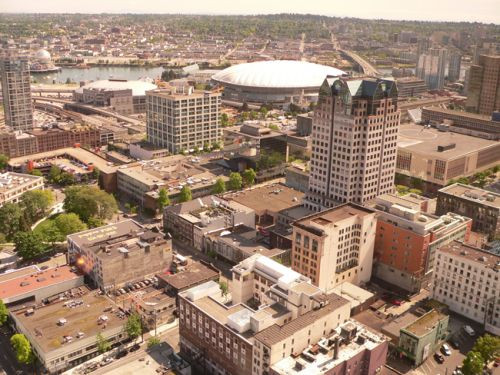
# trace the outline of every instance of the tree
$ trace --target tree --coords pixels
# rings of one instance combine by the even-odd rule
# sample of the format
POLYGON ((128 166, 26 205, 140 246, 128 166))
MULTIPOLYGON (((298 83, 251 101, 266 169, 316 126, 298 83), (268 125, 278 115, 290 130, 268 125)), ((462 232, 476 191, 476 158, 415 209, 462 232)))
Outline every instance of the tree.
POLYGON ((462 371, 464 375, 477 375, 481 374, 484 366, 484 360, 479 352, 470 351, 467 355, 463 362, 462 371))
POLYGON ((8 310, 3 301, 0 298, 0 326, 1 326, 7 321, 8 315, 8 310))
POLYGON ((244 121, 248 120, 249 114, 247 111, 245 111, 241 113, 241 120, 244 121))
POLYGON ((43 239, 40 234, 31 232, 18 232, 14 237, 14 242, 16 246, 16 251, 24 260, 28 260, 33 259, 43 254, 46 250, 46 246, 43 242, 43 239))
POLYGON ((280 129, 278 125, 276 124, 271 124, 268 127, 272 130, 277 131, 281 130, 280 129))
POLYGON ((214 185, 213 184, 212 193, 215 194, 221 194, 225 192, 226 191, 226 187, 225 183, 222 178, 217 178, 217 179, 214 185))
POLYGON ((230 190, 237 190, 241 189, 242 185, 242 179, 241 175, 237 172, 232 172, 229 177, 229 180, 227 184, 227 188, 230 190))
POLYGON ((486 334, 478 338, 472 350, 473 351, 479 353, 485 362, 487 363, 494 358, 500 354, 500 337, 494 336, 488 335, 490 334, 486 334))
POLYGON ((244 102, 241 108, 241 111, 245 112, 248 111, 249 108, 248 103, 244 102))
POLYGON ((33 169, 30 173, 31 175, 41 177, 43 176, 42 172, 38 169, 33 169))
POLYGON ((64 237, 71 234, 82 231, 87 229, 87 225, 81 221, 79 217, 74 213, 63 213, 58 215, 54 221, 54 224, 61 235, 64 237))
POLYGON ((19 232, 20 228, 20 223, 23 213, 19 205, 12 203, 7 203, 0 208, 0 232, 4 234, 8 240, 11 240, 15 234, 19 232))
POLYGON ((75 186, 65 189, 65 194, 64 207, 67 212, 72 212, 78 215, 83 222, 88 222, 91 217, 95 217, 102 220, 107 219, 111 219, 113 215, 118 209, 116 201, 113 195, 107 193, 94 186, 75 186))
POLYGON ((135 312, 129 316, 126 323, 125 324, 125 330, 128 336, 133 339, 137 338, 142 332, 142 325, 141 318, 138 313, 135 312))
POLYGON ((33 355, 30 344, 25 335, 19 333, 14 335, 10 338, 10 342, 16 354, 17 362, 24 364, 30 364, 33 360, 33 355))
POLYGON ((179 196, 179 202, 186 202, 192 200, 192 193, 190 189, 187 185, 184 185, 181 190, 179 196))
POLYGON ((220 280, 219 285, 221 291, 221 295, 224 297, 226 297, 228 295, 229 289, 227 282, 223 281, 221 281, 220 280))
POLYGON ((250 110, 249 118, 252 120, 256 120, 258 117, 258 115, 256 111, 252 110, 251 112, 250 110))
POLYGON ((167 192, 165 188, 161 188, 159 191, 158 198, 157 203, 158 201, 158 206, 161 212, 163 212, 163 209, 168 206, 170 205, 170 200, 167 192))
POLYGON ((92 175, 91 173, 93 179, 95 180, 99 180, 100 172, 100 170, 96 167, 94 167, 92 171, 92 175))
POLYGON ((262 118, 264 119, 266 118, 268 113, 268 109, 264 106, 263 105, 260 109, 260 113, 262 118))
POLYGON ((147 348, 149 349, 155 346, 160 344, 161 341, 160 340, 157 336, 152 336, 152 337, 148 339, 147 344, 147 348))
POLYGON ((0 154, 0 170, 2 170, 6 168, 8 164, 9 158, 9 157, 3 154, 0 154))
POLYGON ((49 173, 48 178, 50 182, 55 183, 59 183, 60 176, 62 172, 62 170, 58 167, 54 165, 53 165, 50 170, 49 173))
POLYGON ((211 146, 209 142, 205 142, 203 146, 203 150, 206 152, 209 152, 211 150, 211 146))
POLYGON ((72 185, 76 183, 76 179, 75 179, 74 175, 66 172, 62 172, 59 177, 59 179, 57 183, 62 186, 67 186, 72 185))
POLYGON ((251 168, 249 168, 244 171, 242 175, 243 181, 245 185, 246 186, 250 186, 254 184, 256 177, 257 176, 255 171, 251 168))
POLYGON ((88 219, 87 224, 89 228, 95 228, 100 227, 105 225, 106 223, 104 220, 93 216, 88 219))
POLYGON ((34 223, 38 220, 45 216, 48 212, 49 208, 54 202, 54 196, 51 190, 33 190, 25 192, 22 196, 20 200, 20 204, 23 209, 27 219, 29 220, 30 224, 34 223))
POLYGON ((229 126, 229 117, 226 113, 222 113, 220 117, 220 122, 222 127, 226 127, 229 126))
POLYGON ((103 337, 101 333, 99 332, 97 335, 97 346, 99 353, 101 353, 102 354, 111 349, 111 343, 103 337))

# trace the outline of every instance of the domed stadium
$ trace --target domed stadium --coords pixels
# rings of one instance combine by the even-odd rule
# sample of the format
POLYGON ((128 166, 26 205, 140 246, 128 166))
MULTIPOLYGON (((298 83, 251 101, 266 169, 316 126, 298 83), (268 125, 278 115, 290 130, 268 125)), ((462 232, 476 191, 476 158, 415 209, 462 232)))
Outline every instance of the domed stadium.
POLYGON ((224 87, 223 100, 230 102, 248 103, 285 105, 292 102, 296 103, 313 102, 317 100, 318 91, 326 76, 341 76, 346 73, 333 67, 301 61, 280 60, 263 61, 241 64, 229 67, 213 75, 211 80, 224 87))
POLYGON ((35 60, 46 63, 51 61, 51 56, 49 52, 47 50, 43 49, 39 49, 36 53, 35 56, 35 60))

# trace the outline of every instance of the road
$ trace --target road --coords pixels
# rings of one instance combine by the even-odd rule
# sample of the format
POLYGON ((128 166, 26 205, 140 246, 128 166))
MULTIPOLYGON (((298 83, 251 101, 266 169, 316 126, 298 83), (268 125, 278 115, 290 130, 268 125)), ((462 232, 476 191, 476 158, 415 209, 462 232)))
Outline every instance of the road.
POLYGON ((340 49, 339 51, 348 56, 359 65, 362 69, 364 74, 367 75, 372 76, 376 76, 380 75, 380 72, 373 66, 367 61, 353 51, 345 50, 340 49))

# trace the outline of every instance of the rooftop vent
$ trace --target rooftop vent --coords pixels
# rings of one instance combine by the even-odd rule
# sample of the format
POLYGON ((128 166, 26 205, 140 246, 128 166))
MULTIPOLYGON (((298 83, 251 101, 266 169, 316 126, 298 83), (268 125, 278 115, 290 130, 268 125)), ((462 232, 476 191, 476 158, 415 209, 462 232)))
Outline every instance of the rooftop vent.
POLYGON ((446 145, 438 145, 437 150, 438 152, 442 152, 450 150, 455 148, 456 146, 455 142, 450 144, 446 145))

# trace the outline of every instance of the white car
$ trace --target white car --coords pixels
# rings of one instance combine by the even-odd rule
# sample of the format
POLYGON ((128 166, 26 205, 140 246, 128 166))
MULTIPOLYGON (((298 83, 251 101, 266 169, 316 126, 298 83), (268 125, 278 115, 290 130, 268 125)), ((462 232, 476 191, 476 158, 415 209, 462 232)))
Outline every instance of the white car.
POLYGON ((471 326, 467 325, 465 327, 464 325, 464 330, 467 334, 471 336, 475 336, 475 332, 473 328, 471 326))
POLYGON ((449 356, 451 355, 451 349, 447 344, 443 344, 441 350, 444 355, 449 356))

